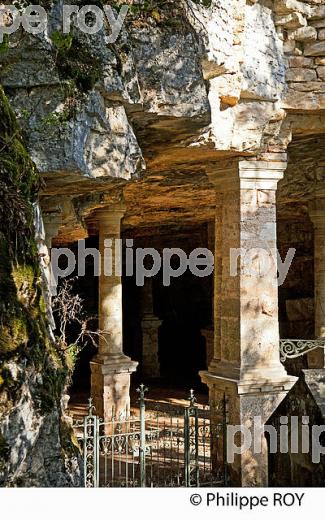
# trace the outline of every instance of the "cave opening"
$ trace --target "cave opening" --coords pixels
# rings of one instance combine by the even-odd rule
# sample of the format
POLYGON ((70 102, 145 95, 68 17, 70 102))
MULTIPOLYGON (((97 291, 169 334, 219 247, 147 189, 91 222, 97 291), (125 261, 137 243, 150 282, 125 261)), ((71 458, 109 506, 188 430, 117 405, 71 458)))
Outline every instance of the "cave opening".
MULTIPOLYGON (((145 279, 144 287, 138 285, 135 270, 133 276, 126 276, 125 253, 125 237, 123 237, 123 270, 122 283, 123 305, 123 352, 132 359, 139 362, 138 369, 132 377, 131 394, 139 383, 143 382, 152 389, 167 389, 184 390, 184 395, 193 387, 206 394, 205 386, 200 382, 199 371, 207 369, 207 349, 206 340, 202 331, 212 323, 213 275, 201 278, 194 275, 188 270, 180 276, 172 278, 169 286, 164 285, 162 269, 155 277, 145 279), (152 355, 145 350, 146 337, 149 342, 147 349, 157 349, 155 362, 157 366, 152 366, 152 355)), ((92 317, 91 326, 94 331, 98 329, 99 277, 94 275, 95 257, 90 254, 85 257, 85 276, 78 276, 78 242, 69 246, 76 259, 75 269, 71 276, 74 295, 78 294, 82 300, 83 310, 87 317, 92 317)), ((86 402, 90 392, 90 384, 91 376, 90 363, 98 350, 91 340, 86 340, 78 356, 69 391, 72 402, 86 402)), ((180 237, 171 235, 156 237, 154 246, 161 252, 165 247, 177 245, 189 254, 195 247, 204 247, 205 234, 202 240, 202 229, 190 229, 180 237)), ((94 235, 86 239, 85 244, 86 249, 99 249, 98 236, 94 235)), ((134 247, 152 246, 151 237, 134 239, 134 247)), ((68 341, 73 342, 76 335, 76 327, 72 324, 68 329, 68 341)), ((178 258, 172 258, 172 269, 177 269, 178 258)), ((64 281, 59 279, 59 287, 64 281)), ((63 258, 61 268, 65 267, 63 258)))

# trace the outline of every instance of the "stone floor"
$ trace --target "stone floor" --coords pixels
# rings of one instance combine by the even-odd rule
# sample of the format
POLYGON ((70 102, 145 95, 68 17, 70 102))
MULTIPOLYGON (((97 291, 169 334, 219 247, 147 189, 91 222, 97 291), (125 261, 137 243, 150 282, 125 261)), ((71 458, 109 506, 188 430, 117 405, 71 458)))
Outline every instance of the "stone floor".
MULTIPOLYGON (((189 390, 185 389, 175 388, 175 389, 157 384, 151 384, 150 389, 146 394, 146 398, 147 408, 150 408, 150 403, 157 403, 160 405, 169 405, 183 407, 188 405, 189 390)), ((69 415, 78 418, 82 417, 86 414, 89 395, 88 391, 80 391, 71 396, 68 408, 69 415)), ((138 409, 138 394, 135 387, 131 389, 131 411, 138 409)), ((195 395, 198 405, 208 405, 208 395, 198 391, 195 395)))

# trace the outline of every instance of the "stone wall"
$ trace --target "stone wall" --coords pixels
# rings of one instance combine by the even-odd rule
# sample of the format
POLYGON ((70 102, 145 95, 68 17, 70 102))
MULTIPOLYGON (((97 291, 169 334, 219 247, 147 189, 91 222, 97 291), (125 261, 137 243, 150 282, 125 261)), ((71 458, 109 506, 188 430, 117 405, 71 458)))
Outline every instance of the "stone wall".
POLYGON ((275 23, 278 33, 283 41, 283 50, 288 59, 289 68, 286 75, 286 79, 288 83, 288 90, 285 100, 285 107, 295 109, 317 109, 324 108, 325 100, 325 57, 325 7, 321 2, 309 1, 277 0, 274 7, 275 11, 275 23))
POLYGON ((279 288, 279 306, 280 336, 283 338, 314 338, 314 312, 313 307, 314 289, 313 266, 313 231, 312 226, 306 214, 304 219, 299 216, 296 220, 290 220, 280 219, 278 222, 278 247, 282 259, 284 259, 289 249, 292 248, 296 249, 295 255, 287 276, 283 284, 279 288))
MULTIPOLYGON (((298 449, 292 452, 290 447, 288 453, 269 453, 269 485, 278 487, 285 486, 321 487, 324 485, 325 469, 325 459, 324 455, 320 455, 320 462, 316 463, 312 461, 312 425, 324 425, 324 398, 322 390, 324 384, 324 370, 305 370, 301 372, 300 378, 269 420, 268 424, 274 426, 279 436, 280 432, 280 417, 288 417, 289 447, 291 446, 291 439, 295 442, 297 431, 299 436, 298 449), (308 417, 309 432, 306 436, 310 444, 310 448, 307 453, 302 452, 301 437, 302 417, 308 417), (297 429, 295 434, 294 431, 295 425, 291 422, 293 417, 298 417, 297 429)), ((321 436, 320 441, 322 446, 325 446, 321 436)))
POLYGON ((294 137, 288 148, 288 165, 284 178, 279 184, 277 203, 277 213, 278 223, 277 227, 278 243, 281 258, 285 258, 289 248, 295 248, 294 258, 284 283, 279 289, 279 302, 280 334, 282 338, 300 338, 313 339, 315 335, 314 294, 314 226, 309 214, 309 204, 322 185, 324 175, 325 143, 324 135, 312 134, 308 136, 294 137))

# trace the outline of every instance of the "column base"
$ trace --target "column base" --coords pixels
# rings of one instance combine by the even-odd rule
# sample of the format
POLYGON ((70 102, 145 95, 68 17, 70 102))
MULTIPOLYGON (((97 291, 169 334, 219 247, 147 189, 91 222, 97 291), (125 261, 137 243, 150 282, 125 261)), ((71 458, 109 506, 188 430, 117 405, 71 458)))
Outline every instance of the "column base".
POLYGON ((128 414, 130 410, 130 384, 131 374, 136 371, 138 363, 122 354, 104 356, 98 354, 90 364, 91 368, 91 394, 97 415, 103 418, 105 422, 109 422, 113 415, 117 416, 120 414, 128 414))
MULTIPOLYGON (((260 487, 268 485, 268 453, 266 440, 263 436, 259 452, 254 452, 254 422, 264 425, 298 379, 295 377, 281 374, 273 380, 267 378, 251 381, 219 375, 206 371, 200 373, 202 382, 208 386, 211 406, 211 422, 220 421, 220 417, 215 417, 214 404, 219 404, 226 394, 228 414, 228 424, 235 426, 245 426, 250 432, 252 439, 249 447, 241 454, 235 454, 233 460, 228 460, 231 486, 260 487)), ((227 455, 231 452, 229 444, 232 439, 232 434, 228 440, 227 455)), ((240 447, 240 438, 236 436, 236 444, 240 447)), ((211 450, 218 456, 216 449, 211 450)))
POLYGON ((292 376, 288 376, 284 366, 279 362, 262 367, 253 367, 248 365, 238 366, 238 364, 225 361, 221 361, 213 359, 209 366, 208 373, 224 380, 229 380, 239 382, 239 380, 242 384, 254 386, 255 384, 260 385, 261 381, 264 384, 270 383, 272 384, 278 380, 282 381, 292 376))

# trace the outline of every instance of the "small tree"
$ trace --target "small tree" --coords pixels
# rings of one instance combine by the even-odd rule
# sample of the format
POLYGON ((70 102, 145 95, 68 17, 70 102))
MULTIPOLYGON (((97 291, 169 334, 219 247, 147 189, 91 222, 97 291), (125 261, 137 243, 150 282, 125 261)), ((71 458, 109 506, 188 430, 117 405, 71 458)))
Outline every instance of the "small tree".
POLYGON ((98 347, 98 341, 100 337, 106 342, 106 338, 102 331, 98 330, 92 330, 91 323, 96 322, 98 316, 87 316, 84 311, 84 301, 78 294, 74 294, 73 288, 76 278, 72 278, 64 280, 58 291, 57 295, 52 300, 52 308, 57 328, 56 340, 61 350, 69 353, 70 363, 70 382, 76 361, 81 350, 90 342, 93 346, 98 347), (70 333, 72 324, 77 329, 72 339, 70 333))

